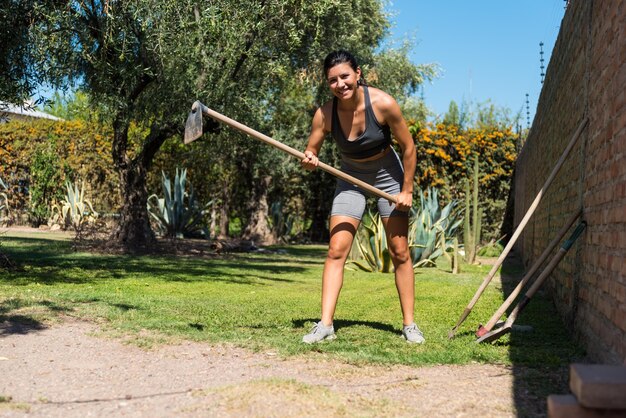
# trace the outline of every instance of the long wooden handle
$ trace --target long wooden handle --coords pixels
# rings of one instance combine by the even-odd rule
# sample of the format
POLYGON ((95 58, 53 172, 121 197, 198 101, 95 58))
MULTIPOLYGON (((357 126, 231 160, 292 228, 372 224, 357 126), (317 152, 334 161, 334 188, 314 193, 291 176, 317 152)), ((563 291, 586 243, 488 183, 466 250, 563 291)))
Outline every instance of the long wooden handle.
POLYGON ((576 143, 578 138, 588 123, 588 118, 585 118, 580 124, 554 167, 552 171, 529 208, 496 262, 486 277, 465 309, 457 322, 450 332, 448 337, 452 338, 456 330, 467 317, 503 262, 538 206, 540 201, 548 188, 556 176, 570 152, 576 143))
POLYGON ((548 265, 544 269, 540 275, 528 290, 524 296, 511 312, 505 323, 505 326, 512 326, 512 324, 516 319, 520 312, 524 309, 538 289, 541 287, 545 280, 552 272, 569 250, 577 239, 582 233, 586 227, 587 223, 585 221, 581 221, 572 233, 570 237, 564 242, 548 265))
MULTIPOLYGON (((212 118, 222 122, 248 135, 260 140, 281 150, 301 160, 305 158, 304 153, 293 148, 238 122, 215 111, 200 103, 202 107, 202 113, 212 118)), ((373 194, 386 199, 391 202, 397 203, 396 197, 377 188, 365 182, 347 174, 339 170, 320 161, 318 167, 323 170, 336 177, 340 178, 365 190, 373 194)))
POLYGON ((523 288, 551 253, 574 223, 582 214, 582 209, 578 209, 567 221, 565 225, 559 230, 554 238, 536 261, 511 293, 506 300, 494 314, 484 327, 488 332, 492 329, 517 297, 523 288))

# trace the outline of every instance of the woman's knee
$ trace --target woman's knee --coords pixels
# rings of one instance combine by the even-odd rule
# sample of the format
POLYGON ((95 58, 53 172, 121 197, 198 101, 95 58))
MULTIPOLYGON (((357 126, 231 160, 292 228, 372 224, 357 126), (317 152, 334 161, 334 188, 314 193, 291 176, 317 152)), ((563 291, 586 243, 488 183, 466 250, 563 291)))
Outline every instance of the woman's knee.
POLYGON ((331 234, 327 257, 328 260, 345 260, 349 253, 360 221, 351 217, 339 216, 331 216, 330 223, 330 232, 331 234))
POLYGON ((410 253, 407 242, 401 242, 399 243, 391 244, 389 247, 390 255, 394 264, 394 265, 398 265, 403 264, 410 261, 410 253))
POLYGON ((335 261, 339 261, 347 259, 348 253, 349 255, 350 248, 342 244, 337 244, 333 245, 332 242, 329 246, 327 254, 327 259, 335 261))

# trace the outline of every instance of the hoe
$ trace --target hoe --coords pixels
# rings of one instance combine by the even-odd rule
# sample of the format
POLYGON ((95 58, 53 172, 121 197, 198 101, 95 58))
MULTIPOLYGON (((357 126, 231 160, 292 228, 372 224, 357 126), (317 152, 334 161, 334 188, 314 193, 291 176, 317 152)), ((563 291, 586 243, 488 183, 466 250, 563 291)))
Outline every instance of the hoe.
MULTIPOLYGON (((203 132, 203 116, 205 115, 224 123, 252 137, 260 140, 301 160, 305 158, 305 154, 278 141, 225 116, 203 105, 200 101, 193 102, 193 104, 185 125, 184 143, 188 144, 196 140, 202 136, 203 132)), ((319 162, 319 168, 331 174, 363 189, 377 196, 384 198, 393 203, 397 203, 396 197, 385 192, 339 170, 322 162, 319 162)))

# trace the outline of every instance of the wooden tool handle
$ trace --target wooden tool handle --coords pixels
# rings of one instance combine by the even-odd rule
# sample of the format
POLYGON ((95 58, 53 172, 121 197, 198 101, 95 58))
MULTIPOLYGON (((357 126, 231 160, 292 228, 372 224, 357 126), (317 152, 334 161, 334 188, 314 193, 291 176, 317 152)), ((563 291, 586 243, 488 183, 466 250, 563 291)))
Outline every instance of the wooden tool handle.
MULTIPOLYGON (((228 125, 248 135, 260 140, 281 150, 301 160, 305 159, 304 153, 278 141, 251 128, 221 114, 201 104, 203 114, 228 125)), ((318 167, 323 170, 334 176, 342 179, 363 189, 377 196, 384 198, 393 203, 397 203, 396 197, 377 188, 365 182, 347 174, 339 170, 320 161, 318 167)))

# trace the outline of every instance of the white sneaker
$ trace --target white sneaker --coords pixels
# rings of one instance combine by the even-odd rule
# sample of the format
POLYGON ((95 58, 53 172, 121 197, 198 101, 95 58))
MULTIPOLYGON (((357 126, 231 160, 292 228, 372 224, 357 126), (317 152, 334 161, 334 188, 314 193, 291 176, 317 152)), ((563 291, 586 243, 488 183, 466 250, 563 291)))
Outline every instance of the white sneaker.
POLYGON ((333 325, 325 326, 321 320, 313 326, 310 333, 304 336, 302 340, 304 343, 311 344, 319 342, 323 340, 332 340, 336 338, 333 325))
POLYGON ((403 338, 409 343, 421 344, 425 342, 425 338, 424 338, 422 333, 415 323, 411 324, 403 327, 402 334, 403 338))

